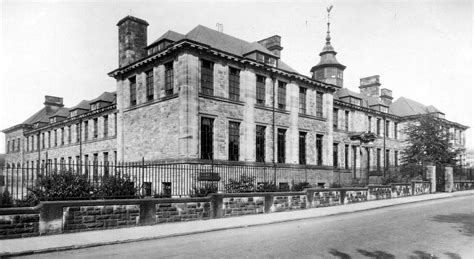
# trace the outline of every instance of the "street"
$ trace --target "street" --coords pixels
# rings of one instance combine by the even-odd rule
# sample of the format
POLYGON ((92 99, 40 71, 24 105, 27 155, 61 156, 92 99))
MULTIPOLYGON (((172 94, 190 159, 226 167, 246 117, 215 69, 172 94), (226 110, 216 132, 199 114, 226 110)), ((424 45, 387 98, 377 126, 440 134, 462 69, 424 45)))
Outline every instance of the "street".
POLYGON ((212 232, 116 245, 104 246, 60 252, 34 255, 25 258, 219 258, 363 258, 474 258, 474 196, 459 197, 421 202, 367 211, 282 223, 212 232))

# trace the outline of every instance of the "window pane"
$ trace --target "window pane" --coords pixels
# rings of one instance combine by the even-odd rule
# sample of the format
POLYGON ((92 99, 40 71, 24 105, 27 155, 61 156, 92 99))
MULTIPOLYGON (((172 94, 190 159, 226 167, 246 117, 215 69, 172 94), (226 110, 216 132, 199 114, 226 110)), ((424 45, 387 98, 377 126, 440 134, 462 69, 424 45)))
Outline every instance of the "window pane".
POLYGON ((239 127, 239 123, 237 122, 229 122, 229 160, 232 161, 238 161, 239 159, 239 144, 240 140, 239 127))
POLYGON ((299 92, 299 113, 302 114, 306 114, 306 88, 304 88, 300 87, 299 92))
POLYGON ((277 162, 280 163, 285 163, 285 154, 286 130, 284 129, 278 129, 278 133, 277 142, 278 146, 277 147, 277 162))
POLYGON ((278 81, 278 109, 286 109, 286 83, 284 82, 278 81))
POLYGON ((232 100, 239 100, 240 94, 240 70, 230 67, 229 70, 229 98, 232 100))
POLYGON ((265 162, 265 127, 263 126, 256 126, 256 161, 259 162, 265 162))
POLYGON ((299 135, 299 163, 302 164, 306 164, 306 132, 300 132, 299 135))
POLYGON ((322 117, 323 115, 323 94, 319 92, 317 92, 316 95, 316 116, 318 117, 322 117))
POLYGON ((317 165, 321 165, 323 164, 322 157, 323 148, 323 144, 322 139, 323 141, 323 135, 317 135, 316 138, 316 143, 317 165))
POLYGON ((173 62, 169 62, 165 64, 165 95, 168 96, 172 94, 173 94, 174 83, 174 79, 173 62))
POLYGON ((257 104, 264 105, 265 103, 265 77, 260 75, 257 75, 256 88, 256 100, 257 104))
POLYGON ((333 128, 336 129, 338 128, 338 114, 339 110, 337 109, 333 109, 333 128))
POLYGON ((150 101, 154 99, 154 95, 153 78, 153 70, 150 70, 146 72, 146 90, 147 100, 150 101))
POLYGON ((201 158, 204 159, 213 159, 213 119, 209 118, 202 118, 201 121, 201 158))
POLYGON ((201 93, 209 95, 213 95, 213 63, 209 61, 203 60, 202 59, 201 66, 201 93))

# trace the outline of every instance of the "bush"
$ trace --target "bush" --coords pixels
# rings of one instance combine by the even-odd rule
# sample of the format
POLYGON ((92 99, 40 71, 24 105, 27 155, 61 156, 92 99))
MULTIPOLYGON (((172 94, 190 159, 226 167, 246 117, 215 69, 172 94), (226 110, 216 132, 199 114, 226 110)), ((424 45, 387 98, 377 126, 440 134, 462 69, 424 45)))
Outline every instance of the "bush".
POLYGON ((137 192, 134 184, 128 176, 108 176, 108 175, 98 178, 96 187, 89 179, 87 175, 74 173, 73 171, 61 171, 59 172, 41 176, 37 179, 34 187, 28 189, 28 193, 25 202, 22 202, 22 205, 36 206, 40 201, 49 200, 87 199, 98 198, 104 199, 111 198, 126 198, 135 197, 137 192))
POLYGON ((298 183, 293 185, 292 187, 292 191, 302 191, 306 188, 309 188, 310 186, 311 185, 307 182, 300 182, 298 183))
POLYGON ((131 198, 136 197, 137 193, 137 189, 134 187, 134 183, 127 174, 122 176, 116 175, 105 175, 100 178, 100 183, 95 190, 95 197, 104 199, 111 198, 131 198))
POLYGON ((32 207, 37 204, 42 200, 54 200, 77 199, 90 199, 92 194, 93 194, 94 188, 92 184, 88 179, 86 175, 76 174, 71 171, 61 171, 61 172, 39 177, 36 181, 36 185, 32 188, 28 188, 27 201, 32 207))
POLYGON ((0 191, 0 207, 11 207, 13 204, 13 200, 8 190, 6 188, 2 194, 0 191))
POLYGON ((257 190, 255 191, 260 192, 273 192, 277 191, 277 187, 276 187, 275 183, 271 182, 261 182, 263 183, 258 183, 257 190))
POLYGON ((212 183, 212 182, 210 183, 206 183, 202 186, 197 187, 193 187, 190 197, 206 197, 210 194, 215 193, 217 193, 218 189, 217 183, 212 183))
POLYGON ((225 188, 226 192, 231 193, 236 193, 253 192, 255 189, 255 181, 256 177, 249 176, 245 175, 241 175, 239 180, 236 180, 232 178, 229 179, 229 183, 225 185, 225 188))

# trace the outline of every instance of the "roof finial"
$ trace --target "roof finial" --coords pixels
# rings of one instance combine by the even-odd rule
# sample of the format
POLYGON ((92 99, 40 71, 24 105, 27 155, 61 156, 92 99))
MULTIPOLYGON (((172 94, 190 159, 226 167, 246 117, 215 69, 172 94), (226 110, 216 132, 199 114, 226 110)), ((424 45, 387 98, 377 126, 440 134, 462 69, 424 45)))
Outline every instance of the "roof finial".
POLYGON ((330 43, 330 38, 331 40, 330 33, 330 11, 331 11, 333 7, 332 5, 328 7, 327 8, 328 17, 327 28, 328 26, 327 30, 327 34, 326 41, 328 43, 330 43))

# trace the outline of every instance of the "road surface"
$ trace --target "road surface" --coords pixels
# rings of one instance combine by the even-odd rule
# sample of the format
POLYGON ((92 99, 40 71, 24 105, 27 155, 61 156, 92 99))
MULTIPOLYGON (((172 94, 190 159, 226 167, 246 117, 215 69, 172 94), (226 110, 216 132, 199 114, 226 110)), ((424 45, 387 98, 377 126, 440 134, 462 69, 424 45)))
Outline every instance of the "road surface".
POLYGON ((474 258, 474 196, 452 198, 408 204, 373 210, 290 222, 198 234, 147 241, 82 249, 53 253, 33 255, 29 258, 344 258, 474 258))

